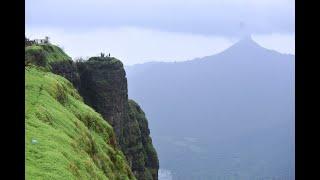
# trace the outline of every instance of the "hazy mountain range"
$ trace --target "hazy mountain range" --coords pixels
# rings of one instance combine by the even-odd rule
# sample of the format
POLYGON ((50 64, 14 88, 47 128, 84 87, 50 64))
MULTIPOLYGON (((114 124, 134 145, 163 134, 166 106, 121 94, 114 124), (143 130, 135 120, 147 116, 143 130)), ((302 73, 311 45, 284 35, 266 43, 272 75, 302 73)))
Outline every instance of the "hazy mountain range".
POLYGON ((126 71, 128 80, 129 98, 135 99, 144 110, 149 121, 149 125, 155 146, 158 152, 160 163, 160 168, 170 171, 174 179, 192 180, 221 179, 257 179, 261 178, 294 179, 294 132, 295 110, 294 101, 295 59, 294 55, 284 54, 263 48, 250 38, 246 37, 221 53, 188 61, 172 63, 156 62, 127 66, 126 71))

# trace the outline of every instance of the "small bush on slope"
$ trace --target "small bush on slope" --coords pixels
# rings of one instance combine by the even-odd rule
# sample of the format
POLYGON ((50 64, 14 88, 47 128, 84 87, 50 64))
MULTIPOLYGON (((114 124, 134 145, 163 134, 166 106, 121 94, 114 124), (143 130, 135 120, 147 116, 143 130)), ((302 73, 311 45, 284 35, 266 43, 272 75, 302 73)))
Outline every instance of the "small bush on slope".
POLYGON ((25 103, 26 107, 25 112, 26 136, 25 142, 26 146, 26 179, 105 179, 116 180, 135 179, 128 165, 122 152, 113 146, 115 139, 114 133, 112 128, 101 116, 88 106, 83 103, 82 99, 69 81, 60 76, 47 72, 41 70, 37 67, 32 66, 26 68, 25 73, 26 77, 25 90, 25 103))

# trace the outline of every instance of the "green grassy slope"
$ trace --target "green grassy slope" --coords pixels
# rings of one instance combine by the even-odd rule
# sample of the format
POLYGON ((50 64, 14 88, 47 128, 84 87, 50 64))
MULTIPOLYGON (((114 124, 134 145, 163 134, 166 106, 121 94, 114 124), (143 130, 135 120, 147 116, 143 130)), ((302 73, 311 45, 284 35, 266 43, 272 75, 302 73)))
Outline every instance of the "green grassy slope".
POLYGON ((49 72, 44 71, 35 66, 28 66, 25 70, 25 93, 26 97, 25 102, 26 107, 25 112, 26 136, 25 143, 26 147, 25 151, 26 155, 26 179, 105 179, 116 180, 135 179, 121 151, 114 147, 115 139, 114 133, 112 128, 101 116, 88 106, 83 103, 82 99, 70 82, 62 77, 49 72))
POLYGON ((34 64, 36 65, 50 68, 50 64, 53 63, 67 61, 71 61, 71 58, 59 47, 55 45, 49 44, 42 44, 36 45, 37 44, 25 47, 25 63, 34 64))

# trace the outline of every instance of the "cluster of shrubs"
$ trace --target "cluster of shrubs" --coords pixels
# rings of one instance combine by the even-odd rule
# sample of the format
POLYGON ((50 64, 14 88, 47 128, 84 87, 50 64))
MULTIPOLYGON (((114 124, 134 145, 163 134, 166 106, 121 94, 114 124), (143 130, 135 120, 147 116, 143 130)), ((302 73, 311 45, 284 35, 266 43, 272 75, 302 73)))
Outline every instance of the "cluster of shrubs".
POLYGON ((34 64, 38 66, 46 66, 47 61, 46 60, 46 52, 42 48, 35 46, 28 46, 30 47, 26 47, 25 52, 25 66, 27 66, 31 64, 34 64))

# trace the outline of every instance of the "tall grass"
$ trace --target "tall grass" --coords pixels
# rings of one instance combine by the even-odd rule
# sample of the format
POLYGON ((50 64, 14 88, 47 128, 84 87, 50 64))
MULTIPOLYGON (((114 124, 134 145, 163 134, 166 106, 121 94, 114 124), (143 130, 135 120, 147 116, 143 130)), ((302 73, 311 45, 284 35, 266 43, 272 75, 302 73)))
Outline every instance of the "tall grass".
POLYGON ((116 180, 135 179, 122 152, 114 145, 115 137, 112 127, 96 112, 84 103, 81 97, 71 83, 62 77, 49 72, 45 71, 38 67, 32 65, 25 68, 25 76, 25 93, 26 97, 25 102, 26 107, 25 112, 26 137, 25 142, 26 147, 25 151, 26 155, 26 179, 105 179, 116 180))

